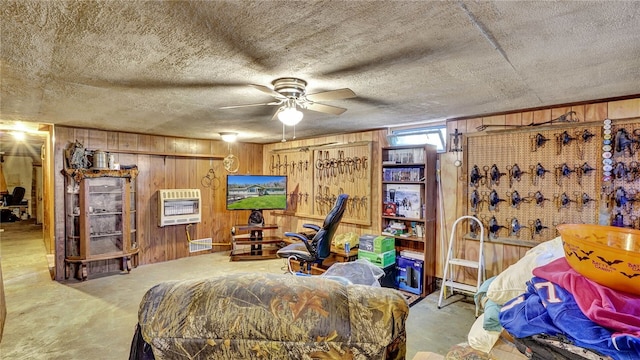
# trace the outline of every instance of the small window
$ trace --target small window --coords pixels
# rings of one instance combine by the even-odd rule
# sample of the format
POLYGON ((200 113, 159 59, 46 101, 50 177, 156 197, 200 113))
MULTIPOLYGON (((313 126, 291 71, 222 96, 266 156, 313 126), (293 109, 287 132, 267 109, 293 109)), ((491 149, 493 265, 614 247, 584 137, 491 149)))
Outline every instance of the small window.
POLYGON ((408 129, 396 130, 392 131, 388 138, 389 143, 393 146, 414 145, 431 144, 436 146, 439 153, 446 151, 446 125, 441 125, 435 126, 408 129))

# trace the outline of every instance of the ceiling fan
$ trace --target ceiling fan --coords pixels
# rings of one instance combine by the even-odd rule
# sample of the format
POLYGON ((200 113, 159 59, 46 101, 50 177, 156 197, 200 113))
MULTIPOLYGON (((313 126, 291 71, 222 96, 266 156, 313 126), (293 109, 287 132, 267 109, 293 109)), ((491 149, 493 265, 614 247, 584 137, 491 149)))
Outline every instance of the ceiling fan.
POLYGON ((266 86, 254 84, 249 85, 275 98, 273 102, 239 105, 221 107, 220 109, 227 109, 267 105, 272 106, 279 106, 278 110, 274 113, 272 119, 277 118, 286 125, 292 126, 297 124, 302 118, 302 113, 297 109, 303 109, 335 115, 340 115, 348 109, 340 107, 319 103, 319 101, 327 101, 344 99, 356 97, 356 94, 351 90, 347 88, 326 91, 313 94, 306 94, 307 81, 298 78, 286 77, 276 79, 272 81, 273 89, 266 86))

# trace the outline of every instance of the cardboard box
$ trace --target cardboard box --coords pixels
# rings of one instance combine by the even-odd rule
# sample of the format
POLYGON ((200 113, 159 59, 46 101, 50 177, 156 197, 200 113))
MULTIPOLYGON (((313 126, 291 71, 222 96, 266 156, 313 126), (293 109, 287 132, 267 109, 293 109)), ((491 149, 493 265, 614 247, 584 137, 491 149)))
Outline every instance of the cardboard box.
POLYGON ((359 249, 358 252, 358 259, 365 259, 369 261, 375 265, 381 268, 385 268, 390 265, 395 264, 396 258, 396 254, 395 249, 387 252, 381 253, 380 254, 359 249))
POLYGON ((362 235, 359 240, 359 248, 365 251, 373 252, 378 254, 390 251, 395 249, 395 240, 393 237, 370 235, 362 235))
POLYGON ((421 294, 423 289, 422 285, 423 279, 423 266, 424 262, 419 260, 398 256, 396 260, 396 288, 416 294, 421 294))
POLYGON ((422 206, 423 198, 421 185, 411 184, 386 184, 384 187, 384 202, 390 202, 395 204, 397 216, 419 219, 422 218, 422 206))

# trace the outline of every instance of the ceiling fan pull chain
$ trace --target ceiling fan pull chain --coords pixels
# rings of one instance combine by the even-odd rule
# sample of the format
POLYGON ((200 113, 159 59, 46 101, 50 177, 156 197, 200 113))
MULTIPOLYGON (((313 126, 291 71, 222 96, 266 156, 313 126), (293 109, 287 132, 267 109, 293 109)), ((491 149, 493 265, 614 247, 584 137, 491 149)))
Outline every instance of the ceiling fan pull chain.
POLYGON ((285 135, 285 125, 283 122, 283 129, 282 138, 281 142, 286 142, 285 135))

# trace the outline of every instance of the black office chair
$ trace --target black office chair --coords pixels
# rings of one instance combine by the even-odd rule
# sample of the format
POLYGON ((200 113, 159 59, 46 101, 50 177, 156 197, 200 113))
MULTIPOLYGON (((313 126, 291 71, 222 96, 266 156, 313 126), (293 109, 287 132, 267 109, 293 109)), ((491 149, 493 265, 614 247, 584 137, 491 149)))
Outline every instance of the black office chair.
POLYGON ((27 190, 23 187, 16 186, 13 190, 12 194, 9 194, 5 195, 5 202, 7 206, 21 205, 20 204, 24 197, 26 191, 27 190))
POLYGON ((300 271, 311 272, 311 266, 314 265, 320 266, 325 258, 330 255, 330 251, 332 239, 343 216, 347 204, 348 194, 340 194, 337 199, 334 206, 327 215, 321 228, 318 225, 306 224, 302 227, 316 230, 315 234, 311 237, 304 233, 285 232, 284 236, 295 238, 301 240, 301 242, 290 244, 278 250, 276 256, 290 260, 288 261, 297 260, 300 264, 300 271))

